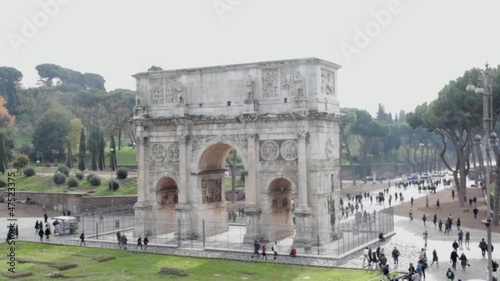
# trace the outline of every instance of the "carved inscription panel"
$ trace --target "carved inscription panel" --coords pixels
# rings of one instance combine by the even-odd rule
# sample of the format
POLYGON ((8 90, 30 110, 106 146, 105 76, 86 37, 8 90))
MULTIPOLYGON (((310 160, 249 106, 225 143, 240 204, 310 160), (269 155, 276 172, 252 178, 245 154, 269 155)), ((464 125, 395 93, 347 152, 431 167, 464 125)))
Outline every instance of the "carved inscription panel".
POLYGON ((263 69, 262 72, 262 90, 263 96, 264 98, 277 97, 278 95, 278 69, 263 69))
POLYGON ((220 202, 222 201, 222 192, 221 194, 222 188, 222 183, 221 179, 203 179, 202 182, 202 203, 207 204, 209 203, 220 202))
POLYGON ((335 73, 329 70, 322 68, 321 71, 321 90, 322 94, 329 95, 335 95, 335 73))

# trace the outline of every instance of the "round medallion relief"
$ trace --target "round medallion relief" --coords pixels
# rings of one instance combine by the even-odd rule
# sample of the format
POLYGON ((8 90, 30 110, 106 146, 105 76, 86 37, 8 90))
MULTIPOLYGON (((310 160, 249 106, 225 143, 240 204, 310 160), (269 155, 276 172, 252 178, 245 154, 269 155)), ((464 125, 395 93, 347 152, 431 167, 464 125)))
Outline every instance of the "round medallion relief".
POLYGON ((261 155, 264 160, 271 161, 276 160, 279 155, 279 147, 277 143, 273 141, 266 141, 262 144, 261 149, 261 155))
POLYGON ((179 145, 177 144, 172 144, 168 147, 167 154, 167 158, 171 161, 178 161, 179 159, 179 145))
POLYGON ((154 161, 162 161, 164 160, 166 155, 166 151, 165 147, 161 144, 153 144, 152 147, 151 156, 154 161))
POLYGON ((292 140, 288 140, 284 142, 283 142, 281 146, 281 154, 283 158, 284 159, 290 161, 297 159, 298 155, 298 145, 296 141, 292 140))
POLYGON ((334 155, 334 144, 332 139, 331 138, 326 141, 325 151, 325 155, 326 153, 327 158, 332 158, 334 155))

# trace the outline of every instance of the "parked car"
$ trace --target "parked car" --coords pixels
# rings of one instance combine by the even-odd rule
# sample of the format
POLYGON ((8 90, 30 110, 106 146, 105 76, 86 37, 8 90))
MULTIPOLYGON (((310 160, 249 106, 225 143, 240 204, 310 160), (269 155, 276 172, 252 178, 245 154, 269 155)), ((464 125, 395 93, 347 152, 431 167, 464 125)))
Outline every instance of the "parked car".
POLYGON ((408 176, 407 179, 408 180, 418 180, 418 175, 414 174, 412 174, 408 176))
POLYGON ((371 176, 366 176, 365 179, 367 181, 373 181, 373 177, 371 176))

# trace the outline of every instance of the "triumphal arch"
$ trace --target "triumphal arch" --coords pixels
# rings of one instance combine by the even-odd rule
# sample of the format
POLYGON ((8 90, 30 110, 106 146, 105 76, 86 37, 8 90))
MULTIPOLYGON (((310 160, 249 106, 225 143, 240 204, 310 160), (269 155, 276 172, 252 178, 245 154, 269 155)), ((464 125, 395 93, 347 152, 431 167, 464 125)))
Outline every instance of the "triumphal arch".
POLYGON ((305 246, 332 239, 330 230, 338 223, 339 173, 339 121, 341 117, 336 88, 336 73, 340 66, 320 59, 311 58, 174 70, 152 70, 134 75, 137 83, 136 102, 133 119, 136 126, 138 165, 138 201, 135 206, 136 232, 157 235, 167 232, 174 232, 182 239, 200 238, 203 223, 216 222, 226 228, 204 229, 204 235, 214 235, 227 231, 225 187, 226 158, 233 148, 241 157, 244 168, 246 231, 244 242, 277 240, 294 235, 294 245, 305 246), (172 221, 161 229, 155 227, 154 221, 172 221))

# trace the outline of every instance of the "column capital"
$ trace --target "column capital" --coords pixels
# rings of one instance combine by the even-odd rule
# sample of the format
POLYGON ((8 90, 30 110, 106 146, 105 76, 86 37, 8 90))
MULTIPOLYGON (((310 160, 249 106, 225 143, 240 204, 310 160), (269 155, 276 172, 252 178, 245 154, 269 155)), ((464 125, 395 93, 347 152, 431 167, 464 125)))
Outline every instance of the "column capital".
POLYGON ((259 135, 256 133, 250 133, 246 135, 249 140, 254 140, 254 141, 259 139, 259 135))
POLYGON ((185 144, 189 142, 191 140, 191 136, 189 135, 178 135, 177 137, 176 135, 176 140, 181 144, 185 144))
POLYGON ((300 141, 305 140, 303 141, 307 141, 309 140, 309 136, 310 136, 309 132, 305 131, 304 131, 297 133, 298 140, 300 141))

